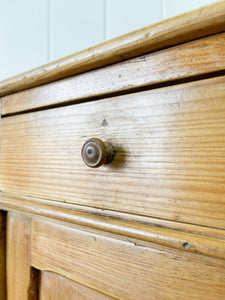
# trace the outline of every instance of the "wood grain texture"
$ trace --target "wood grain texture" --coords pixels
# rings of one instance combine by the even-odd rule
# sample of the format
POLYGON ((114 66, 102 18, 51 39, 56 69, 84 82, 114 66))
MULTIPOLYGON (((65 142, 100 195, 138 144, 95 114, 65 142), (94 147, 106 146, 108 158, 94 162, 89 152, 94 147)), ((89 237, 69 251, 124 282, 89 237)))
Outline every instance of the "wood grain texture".
POLYGON ((224 165, 225 141, 224 135, 225 125, 225 91, 224 87, 225 77, 211 79, 113 98, 101 101, 87 103, 5 118, 2 120, 0 186, 2 191, 30 195, 53 200, 167 219, 225 229, 225 197, 224 165), (114 145, 117 152, 113 162, 96 170, 86 167, 82 161, 80 153, 83 144, 89 137, 97 137, 114 145))
POLYGON ((107 65, 161 49, 212 34, 218 33, 224 31, 225 25, 225 1, 220 1, 213 4, 156 24, 141 29, 104 43, 82 51, 62 59, 24 73, 3 81, 0 84, 0 96, 6 95, 17 91, 22 90, 60 79, 94 69, 107 65))
POLYGON ((213 257, 225 259, 225 230, 220 230, 212 228, 174 222, 138 216, 131 215, 115 212, 90 208, 86 208, 86 212, 78 211, 85 208, 74 205, 62 204, 44 200, 42 199, 23 197, 16 195, 11 195, 0 192, 0 206, 8 210, 18 210, 40 217, 46 217, 57 221, 61 221, 78 226, 89 228, 89 230, 97 231, 100 234, 108 233, 121 236, 119 238, 132 238, 143 242, 149 242, 169 247, 213 257))
MULTIPOLYGON (((117 220, 129 222, 129 224, 138 223, 139 225, 144 224, 148 226, 158 227, 180 231, 197 235, 219 239, 225 239, 225 229, 220 229, 190 224, 142 216, 104 209, 95 208, 91 207, 54 201, 33 197, 9 193, 0 192, 0 206, 6 210, 12 211, 24 212, 33 215, 50 218, 56 220, 88 227, 123 235, 129 236, 132 230, 127 232, 122 230, 118 230, 117 220), (112 226, 113 222, 115 223, 114 231, 112 226)), ((141 225, 138 229, 142 229, 141 225)))
POLYGON ((115 239, 112 237, 106 237, 57 224, 53 224, 34 220, 32 228, 32 265, 41 270, 47 270, 58 273, 71 279, 86 285, 102 292, 106 292, 113 297, 121 299, 205 299, 207 290, 207 299, 224 299, 225 288, 225 284, 223 279, 225 275, 225 265, 224 260, 220 260, 169 249, 164 247, 155 247, 151 245, 140 245, 130 241, 123 241, 115 239))
POLYGON ((31 220, 30 218, 17 213, 9 212, 7 218, 7 300, 24 299, 28 299, 28 290, 30 282, 30 271, 31 259, 30 254, 31 248, 31 220))
POLYGON ((28 110, 46 107, 50 105, 54 105, 84 100, 90 100, 90 97, 94 97, 123 91, 133 90, 137 88, 149 86, 181 79, 199 76, 206 74, 225 70, 225 53, 224 49, 225 39, 225 33, 208 37, 177 46, 164 50, 116 64, 59 81, 10 95, 2 98, 2 115, 10 114, 28 110))
POLYGON ((68 279, 53 273, 47 272, 41 272, 41 281, 39 295, 39 300, 89 300, 93 299, 100 300, 109 300, 114 298, 102 294, 87 287, 81 285, 68 279))
POLYGON ((0 211, 0 299, 4 300, 5 298, 6 300, 6 212, 0 211))

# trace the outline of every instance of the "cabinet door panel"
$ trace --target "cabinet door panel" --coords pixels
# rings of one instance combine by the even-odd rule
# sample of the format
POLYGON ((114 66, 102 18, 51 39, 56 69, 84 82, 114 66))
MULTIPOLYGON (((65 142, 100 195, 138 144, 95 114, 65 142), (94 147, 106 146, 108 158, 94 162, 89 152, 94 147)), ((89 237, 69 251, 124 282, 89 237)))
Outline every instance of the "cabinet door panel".
POLYGON ((118 299, 169 299, 178 299, 187 300, 189 299, 204 300, 207 292, 207 300, 219 299, 224 300, 225 288, 224 280, 225 274, 225 264, 223 260, 207 257, 148 243, 143 244, 139 241, 130 239, 120 240, 119 237, 109 234, 105 236, 99 234, 95 232, 88 232, 76 227, 69 227, 44 221, 35 220, 32 224, 32 265, 36 268, 43 271, 47 270, 56 273, 118 299))
POLYGON ((66 278, 53 273, 47 272, 41 272, 40 276, 41 276, 40 282, 39 295, 39 300, 85 300, 92 299, 105 300, 114 299, 89 288, 72 281, 66 278))

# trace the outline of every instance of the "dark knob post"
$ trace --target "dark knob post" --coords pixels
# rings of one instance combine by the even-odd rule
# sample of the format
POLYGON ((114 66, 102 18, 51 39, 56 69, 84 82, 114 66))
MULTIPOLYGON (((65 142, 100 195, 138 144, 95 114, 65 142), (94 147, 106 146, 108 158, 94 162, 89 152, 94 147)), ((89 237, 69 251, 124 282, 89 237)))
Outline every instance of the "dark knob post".
POLYGON ((85 164, 90 167, 95 168, 99 167, 104 164, 110 163, 112 161, 113 157, 113 149, 112 145, 106 142, 105 143, 101 140, 97 138, 92 138, 88 140, 84 143, 84 144, 81 151, 82 158, 85 164))

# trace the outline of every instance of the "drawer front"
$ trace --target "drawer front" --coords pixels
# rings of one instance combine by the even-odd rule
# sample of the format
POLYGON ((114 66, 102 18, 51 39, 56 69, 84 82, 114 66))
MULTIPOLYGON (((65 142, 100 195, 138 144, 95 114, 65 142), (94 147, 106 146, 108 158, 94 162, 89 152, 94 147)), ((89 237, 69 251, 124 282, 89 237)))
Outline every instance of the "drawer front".
POLYGON ((2 118, 0 187, 2 191, 28 195, 59 201, 100 208, 211 226, 221 228, 225 227, 225 113, 225 76, 190 83, 96 101, 2 118), (81 149, 86 140, 93 137, 112 143, 116 152, 113 162, 95 169, 87 167, 83 162, 81 156, 81 149))

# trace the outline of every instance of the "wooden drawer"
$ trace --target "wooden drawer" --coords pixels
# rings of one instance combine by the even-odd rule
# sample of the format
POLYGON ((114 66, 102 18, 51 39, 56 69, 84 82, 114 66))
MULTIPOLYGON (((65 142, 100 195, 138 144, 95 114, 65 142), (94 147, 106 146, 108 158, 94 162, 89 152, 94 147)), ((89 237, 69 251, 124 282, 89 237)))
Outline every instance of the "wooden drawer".
POLYGON ((225 227, 225 180, 224 176, 225 164, 225 91, 224 87, 225 76, 190 83, 96 101, 2 118, 1 153, 1 191, 36 196, 47 199, 142 215, 193 223, 221 228, 225 227), (116 154, 112 163, 94 170, 84 165, 80 154, 83 143, 91 137, 97 137, 109 142, 116 148, 116 154))

